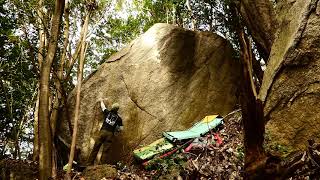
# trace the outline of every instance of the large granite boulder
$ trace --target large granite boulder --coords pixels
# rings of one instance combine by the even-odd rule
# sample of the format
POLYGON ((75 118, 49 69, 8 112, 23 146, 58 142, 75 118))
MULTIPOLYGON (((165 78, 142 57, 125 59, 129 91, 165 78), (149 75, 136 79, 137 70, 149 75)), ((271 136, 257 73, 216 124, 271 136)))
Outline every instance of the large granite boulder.
POLYGON ((298 0, 289 2, 285 1, 277 3, 279 11, 278 17, 281 24, 270 54, 269 62, 265 73, 263 82, 260 93, 260 97, 265 103, 265 117, 268 122, 266 128, 266 138, 271 147, 283 147, 279 149, 286 153, 294 150, 307 148, 307 139, 316 139, 320 140, 320 2, 309 0, 298 0))
MULTIPOLYGON (((106 102, 109 107, 116 102, 120 105, 119 113, 124 121, 124 130, 115 140, 109 152, 101 151, 101 161, 113 163, 119 160, 129 160, 133 150, 143 144, 149 143, 160 137, 163 131, 186 129, 194 123, 209 114, 219 114, 224 115, 233 110, 237 103, 238 84, 240 73, 239 61, 233 57, 234 52, 230 44, 220 36, 209 32, 197 32, 186 30, 169 24, 156 24, 145 33, 107 60, 82 84, 79 126, 77 141, 77 146, 80 150, 80 161, 84 162, 91 150, 93 143, 93 137, 101 127, 103 119, 98 100, 100 98, 107 98, 106 102)), ((70 133, 68 125, 68 117, 74 116, 75 92, 70 93, 68 101, 69 110, 65 112, 57 134, 66 142, 70 142, 70 133)))

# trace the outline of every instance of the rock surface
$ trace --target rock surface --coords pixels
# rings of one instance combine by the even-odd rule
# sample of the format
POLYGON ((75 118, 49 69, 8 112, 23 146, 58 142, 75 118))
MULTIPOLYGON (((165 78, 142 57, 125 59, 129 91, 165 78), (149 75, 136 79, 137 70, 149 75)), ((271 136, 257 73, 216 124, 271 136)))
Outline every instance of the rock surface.
MULTIPOLYGON (((111 104, 117 102, 120 106, 119 113, 124 122, 124 130, 120 135, 115 137, 112 147, 110 151, 102 151, 101 162, 113 163, 120 160, 129 161, 133 150, 140 145, 149 143, 160 137, 163 131, 185 129, 208 114, 219 114, 224 115, 233 110, 237 102, 238 82, 240 73, 239 62, 233 58, 233 51, 231 46, 226 40, 219 36, 208 32, 194 32, 166 24, 156 24, 140 37, 135 40, 126 47, 111 57, 103 64, 82 84, 79 126, 77 142, 77 147, 81 150, 80 163, 85 161, 93 145, 92 138, 102 126, 102 113, 98 102, 98 98, 107 98, 106 103, 110 109, 111 104)), ((68 101, 69 110, 64 113, 59 129, 58 135, 67 142, 70 142, 70 134, 67 117, 74 116, 75 92, 70 93, 68 101)))
POLYGON ((117 176, 117 169, 107 164, 103 164, 105 165, 88 166, 82 173, 82 177, 86 180, 93 180, 110 179, 115 179, 117 176))
POLYGON ((274 147, 281 145, 286 152, 302 148, 306 148, 308 139, 314 138, 320 140, 320 84, 320 14, 315 12, 320 9, 320 3, 316 4, 316 1, 308 0, 297 0, 290 3, 284 1, 281 6, 281 10, 278 17, 282 22, 277 37, 274 42, 266 71, 260 93, 260 98, 265 101, 265 115, 268 122, 266 128, 266 136, 270 141, 269 143, 274 147))

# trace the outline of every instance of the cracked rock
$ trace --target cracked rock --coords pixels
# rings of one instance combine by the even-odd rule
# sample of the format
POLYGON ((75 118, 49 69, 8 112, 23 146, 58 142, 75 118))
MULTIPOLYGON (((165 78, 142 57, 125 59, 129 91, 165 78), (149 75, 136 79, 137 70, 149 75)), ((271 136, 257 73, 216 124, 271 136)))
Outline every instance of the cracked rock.
MULTIPOLYGON (((186 30, 169 24, 154 24, 147 32, 136 39, 123 49, 113 55, 100 66, 95 73, 91 74, 82 85, 79 124, 77 146, 80 150, 80 164, 85 161, 93 146, 93 137, 100 129, 103 121, 102 114, 97 99, 102 98, 107 98, 106 105, 110 108, 111 104, 117 102, 120 106, 119 113, 123 120, 124 130, 120 135, 115 138, 110 151, 101 148, 101 163, 114 163, 121 160, 130 163, 132 151, 142 145, 147 144, 161 137, 163 131, 181 130, 189 128, 193 124, 209 114, 217 114, 224 115, 233 110, 237 102, 237 90, 240 74, 239 61, 232 56, 233 52, 231 45, 223 38, 210 32, 197 32, 186 30)), ((73 121, 75 98, 75 90, 69 96, 67 105, 69 109, 63 112, 59 129, 57 133, 65 142, 70 143, 71 137, 68 124, 68 119, 73 121)))

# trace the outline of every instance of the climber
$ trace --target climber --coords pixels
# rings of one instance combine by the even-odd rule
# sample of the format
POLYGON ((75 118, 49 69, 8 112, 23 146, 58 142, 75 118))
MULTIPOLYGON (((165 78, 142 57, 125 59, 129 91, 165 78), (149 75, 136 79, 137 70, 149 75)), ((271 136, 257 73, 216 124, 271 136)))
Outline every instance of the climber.
POLYGON ((100 148, 102 144, 104 144, 103 148, 106 148, 102 151, 108 151, 110 148, 115 134, 121 132, 123 129, 123 125, 121 117, 118 114, 119 105, 117 103, 113 104, 110 111, 107 109, 103 101, 104 100, 100 100, 100 104, 102 111, 104 115, 104 119, 103 124, 100 130, 94 140, 95 143, 87 161, 88 166, 89 165, 93 164, 95 160, 100 148))

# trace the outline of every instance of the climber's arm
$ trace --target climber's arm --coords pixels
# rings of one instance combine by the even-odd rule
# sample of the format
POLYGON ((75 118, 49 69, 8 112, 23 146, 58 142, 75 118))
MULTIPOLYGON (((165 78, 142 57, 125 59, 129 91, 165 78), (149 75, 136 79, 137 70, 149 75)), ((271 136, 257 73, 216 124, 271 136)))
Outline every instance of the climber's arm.
POLYGON ((102 99, 100 102, 101 108, 103 112, 106 110, 106 107, 102 99))

